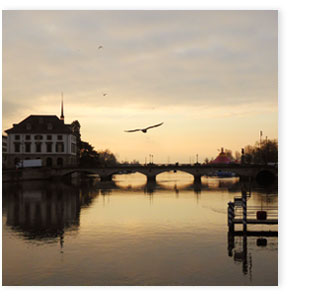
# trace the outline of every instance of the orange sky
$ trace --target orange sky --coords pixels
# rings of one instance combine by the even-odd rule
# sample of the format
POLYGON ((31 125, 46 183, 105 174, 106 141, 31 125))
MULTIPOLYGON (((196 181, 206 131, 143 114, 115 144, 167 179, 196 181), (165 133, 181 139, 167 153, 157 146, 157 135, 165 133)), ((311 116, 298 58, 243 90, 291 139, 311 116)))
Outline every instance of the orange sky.
POLYGON ((109 149, 117 155, 120 160, 129 161, 136 159, 142 162, 152 153, 156 162, 188 162, 199 153, 199 161, 216 156, 220 147, 237 150, 258 140, 260 129, 270 138, 278 138, 277 55, 277 11, 3 11, 3 131, 31 114, 51 114, 60 115, 61 92, 64 92, 66 124, 78 119, 81 124, 82 139, 89 142, 97 149, 109 149), (163 121, 164 125, 146 133, 125 133, 124 130, 149 126, 163 121))

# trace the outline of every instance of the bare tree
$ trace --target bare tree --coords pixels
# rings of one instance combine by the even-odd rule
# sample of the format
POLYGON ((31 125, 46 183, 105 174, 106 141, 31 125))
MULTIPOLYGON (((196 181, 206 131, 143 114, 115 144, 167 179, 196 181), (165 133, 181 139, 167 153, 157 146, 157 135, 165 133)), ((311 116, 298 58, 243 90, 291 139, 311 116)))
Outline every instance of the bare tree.
POLYGON ((118 163, 115 155, 108 149, 105 150, 97 152, 99 153, 99 162, 102 167, 107 167, 116 165, 118 163))

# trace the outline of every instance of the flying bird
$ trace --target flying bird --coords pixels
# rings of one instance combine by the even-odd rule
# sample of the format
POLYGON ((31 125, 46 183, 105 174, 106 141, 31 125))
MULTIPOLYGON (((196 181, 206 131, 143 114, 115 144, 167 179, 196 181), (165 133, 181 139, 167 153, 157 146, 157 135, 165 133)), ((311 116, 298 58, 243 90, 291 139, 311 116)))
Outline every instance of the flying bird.
POLYGON ((103 46, 101 44, 98 48, 98 50, 103 48, 103 46))
POLYGON ((108 94, 106 93, 101 94, 104 96, 105 96, 108 94))
POLYGON ((147 133, 147 130, 153 128, 161 126, 163 123, 162 121, 161 123, 154 125, 141 129, 125 130, 125 132, 133 132, 142 131, 143 133, 147 133))

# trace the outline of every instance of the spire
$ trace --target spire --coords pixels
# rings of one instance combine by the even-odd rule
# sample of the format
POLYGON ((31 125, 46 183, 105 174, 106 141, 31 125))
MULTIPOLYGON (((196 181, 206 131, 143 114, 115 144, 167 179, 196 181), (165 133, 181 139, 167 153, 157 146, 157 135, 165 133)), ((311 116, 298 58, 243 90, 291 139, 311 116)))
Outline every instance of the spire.
POLYGON ((62 100, 61 103, 61 113, 60 120, 64 121, 63 106, 63 93, 61 93, 62 100))

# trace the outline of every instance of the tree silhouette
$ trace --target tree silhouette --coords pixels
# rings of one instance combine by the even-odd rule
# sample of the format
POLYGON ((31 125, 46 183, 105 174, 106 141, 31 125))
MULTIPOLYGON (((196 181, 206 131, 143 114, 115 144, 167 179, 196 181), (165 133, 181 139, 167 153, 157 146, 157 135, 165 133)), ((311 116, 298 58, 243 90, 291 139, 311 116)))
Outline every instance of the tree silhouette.
POLYGON ((107 167, 112 166, 117 164, 118 162, 115 155, 112 153, 111 153, 109 149, 105 149, 107 150, 100 151, 98 152, 99 156, 99 162, 100 166, 105 167, 107 167))
POLYGON ((92 145, 91 145, 87 142, 81 141, 81 145, 79 162, 79 166, 82 167, 98 167, 99 165, 99 155, 94 149, 92 145))
POLYGON ((275 138, 274 140, 266 140, 260 144, 258 141, 254 146, 248 145, 245 147, 244 162, 248 164, 255 163, 253 164, 258 164, 277 163, 278 161, 278 142, 275 138))

